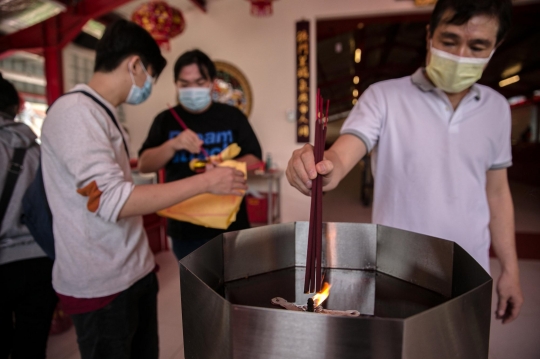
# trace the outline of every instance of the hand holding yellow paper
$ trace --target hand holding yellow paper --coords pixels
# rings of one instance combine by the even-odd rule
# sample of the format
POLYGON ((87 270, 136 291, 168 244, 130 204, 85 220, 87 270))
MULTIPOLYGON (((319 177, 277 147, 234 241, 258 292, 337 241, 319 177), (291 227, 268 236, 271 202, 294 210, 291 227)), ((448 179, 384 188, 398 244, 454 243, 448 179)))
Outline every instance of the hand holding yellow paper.
POLYGON ((236 143, 232 143, 218 154, 210 156, 206 161, 202 161, 199 159, 194 159, 190 161, 189 166, 191 170, 197 172, 198 169, 203 168, 206 163, 220 163, 224 161, 231 160, 240 154, 241 148, 236 143))
MULTIPOLYGON (((236 215, 239 209, 243 197, 232 195, 225 195, 203 194, 191 198, 185 201, 158 212, 159 215, 170 218, 206 227, 221 229, 227 229, 231 223, 236 220, 236 215)), ((231 167, 243 172, 245 176, 247 173, 246 163, 228 160, 219 164, 219 166, 231 167)))

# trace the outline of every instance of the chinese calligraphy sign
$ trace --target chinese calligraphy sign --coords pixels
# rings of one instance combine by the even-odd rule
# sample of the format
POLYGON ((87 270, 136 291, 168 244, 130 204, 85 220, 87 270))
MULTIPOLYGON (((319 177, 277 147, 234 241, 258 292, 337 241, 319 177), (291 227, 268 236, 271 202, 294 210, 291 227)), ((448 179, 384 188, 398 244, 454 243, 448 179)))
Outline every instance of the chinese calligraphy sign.
POLYGON ((296 129, 297 133, 297 142, 302 143, 309 142, 310 134, 309 109, 310 105, 309 101, 310 95, 309 87, 310 81, 310 69, 309 64, 310 48, 309 21, 300 21, 296 23, 296 76, 297 92, 296 111, 297 125, 296 129))

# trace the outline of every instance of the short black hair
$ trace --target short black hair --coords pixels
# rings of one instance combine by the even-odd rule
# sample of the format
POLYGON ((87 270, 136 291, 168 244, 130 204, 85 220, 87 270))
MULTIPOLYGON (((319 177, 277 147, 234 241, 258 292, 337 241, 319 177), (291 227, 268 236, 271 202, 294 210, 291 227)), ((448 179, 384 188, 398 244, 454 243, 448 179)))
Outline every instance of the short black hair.
POLYGON ((138 55, 146 68, 150 64, 152 67, 154 78, 158 77, 166 65, 166 59, 162 56, 160 48, 156 42, 147 31, 135 23, 125 20, 119 20, 108 26, 103 36, 99 41, 96 48, 96 55, 94 72, 110 72, 116 69, 124 59, 133 55, 138 55))
POLYGON ((17 91, 12 83, 8 81, 3 78, 2 73, 0 73, 0 111, 14 118, 17 114, 20 102, 19 96, 17 91))
POLYGON ((211 59, 203 52, 197 49, 196 49, 183 53, 177 60, 174 67, 174 81, 178 80, 179 74, 184 67, 193 64, 197 64, 198 67, 201 74, 205 79, 213 81, 216 77, 217 73, 215 65, 211 59))
POLYGON ((457 25, 462 25, 469 21, 472 17, 480 15, 485 15, 494 17, 498 19, 499 25, 497 36, 497 45, 503 40, 510 28, 512 15, 512 5, 511 0, 438 0, 431 16, 430 23, 430 32, 432 36, 442 19, 443 14, 448 10, 452 10, 456 13, 445 23, 457 25))

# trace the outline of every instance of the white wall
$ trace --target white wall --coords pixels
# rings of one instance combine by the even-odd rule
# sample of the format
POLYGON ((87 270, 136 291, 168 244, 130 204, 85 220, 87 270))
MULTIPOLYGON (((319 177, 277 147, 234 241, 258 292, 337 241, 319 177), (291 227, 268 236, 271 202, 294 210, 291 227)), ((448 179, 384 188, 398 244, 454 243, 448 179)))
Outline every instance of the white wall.
MULTIPOLYGON (((274 15, 268 18, 257 18, 249 15, 249 3, 244 0, 215 0, 210 2, 207 15, 196 9, 184 12, 187 26, 184 33, 171 42, 171 52, 165 54, 168 64, 153 91, 151 98, 141 106, 125 106, 127 125, 130 131, 133 155, 137 152, 145 138, 155 115, 166 108, 166 103, 175 104, 175 95, 172 72, 175 60, 182 52, 195 48, 201 49, 213 59, 227 61, 237 66, 246 76, 252 87, 254 104, 250 120, 264 151, 272 153, 273 159, 281 168, 285 168, 293 150, 302 146, 296 143, 295 124, 286 121, 285 114, 287 110, 295 108, 295 22, 306 18, 311 22, 312 46, 311 71, 312 77, 311 89, 316 89, 315 52, 315 20, 327 18, 377 15, 394 13, 430 11, 430 8, 417 8, 412 1, 382 0, 282 0, 274 2, 274 15)), ((309 199, 290 187, 284 177, 282 183, 282 222, 307 220, 309 216, 309 199)), ((173 5, 187 0, 168 0, 173 5)), ((313 104, 316 91, 311 91, 313 104)))

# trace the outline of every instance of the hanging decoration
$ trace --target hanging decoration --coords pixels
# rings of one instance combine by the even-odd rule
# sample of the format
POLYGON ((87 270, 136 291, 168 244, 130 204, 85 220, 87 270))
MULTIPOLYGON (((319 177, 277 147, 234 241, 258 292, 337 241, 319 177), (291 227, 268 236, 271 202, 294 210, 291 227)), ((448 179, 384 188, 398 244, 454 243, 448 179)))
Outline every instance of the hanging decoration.
POLYGON ((181 34, 185 28, 185 21, 181 11, 167 4, 167 2, 154 0, 144 4, 137 8, 132 15, 132 21, 136 23, 148 31, 156 41, 161 48, 170 51, 170 45, 169 40, 181 34))
POLYGON ((272 2, 277 0, 248 0, 251 4, 251 14, 254 16, 262 17, 266 17, 272 15, 273 12, 272 7, 272 2))
POLYGON ((212 92, 212 99, 216 102, 225 103, 238 108, 249 118, 251 111, 253 99, 251 87, 246 77, 239 68, 229 63, 221 61, 214 61, 217 73, 212 92))

